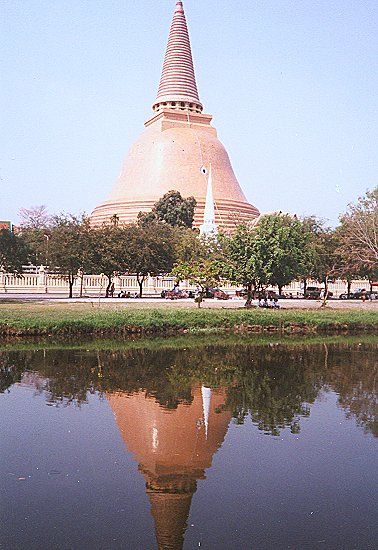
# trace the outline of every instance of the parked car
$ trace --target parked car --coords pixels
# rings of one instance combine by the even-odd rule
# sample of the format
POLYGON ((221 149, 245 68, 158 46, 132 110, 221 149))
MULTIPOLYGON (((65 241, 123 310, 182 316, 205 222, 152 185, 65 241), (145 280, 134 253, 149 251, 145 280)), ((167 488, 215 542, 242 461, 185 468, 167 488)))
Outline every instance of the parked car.
POLYGON ((219 300, 227 300, 229 299, 229 295, 227 293, 220 289, 213 289, 213 293, 214 297, 215 298, 219 300))
POLYGON ((322 289, 319 287, 308 286, 306 289, 306 291, 304 293, 304 298, 311 299, 319 299, 322 289))
MULTIPOLYGON (((324 292, 324 289, 320 287, 308 286, 304 294, 304 297, 308 299, 319 299, 321 295, 322 292, 324 292)), ((329 291, 328 292, 328 296, 329 298, 333 296, 333 292, 329 291)))
POLYGON ((339 295, 339 299, 343 300, 350 299, 356 299, 355 292, 351 292, 350 291, 349 296, 347 292, 345 292, 339 295))
MULTIPOLYGON (((275 296, 280 299, 285 299, 289 297, 288 295, 283 293, 280 295, 274 290, 268 290, 266 291, 270 297, 270 295, 275 296)), ((236 292, 236 296, 241 297, 247 297, 248 293, 247 289, 243 288, 244 289, 238 289, 236 292)), ((254 292, 253 293, 253 298, 255 299, 259 299, 264 293, 264 291, 256 291, 254 292)), ((293 297, 292 294, 291 297, 293 297)))
POLYGON ((278 293, 273 290, 268 290, 267 293, 267 298, 270 300, 277 300, 281 298, 281 297, 278 293))
POLYGON ((236 290, 236 296, 239 297, 246 297, 248 293, 247 289, 243 288, 241 289, 236 290))
POLYGON ((358 290, 354 291, 353 296, 354 299, 362 299, 364 296, 366 299, 369 298, 370 292, 365 289, 356 289, 358 290))
POLYGON ((339 299, 361 299, 365 296, 365 299, 369 299, 373 300, 378 299, 378 292, 374 291, 370 292, 365 289, 357 289, 349 294, 349 298, 347 293, 344 293, 340 294, 339 299))
POLYGON ((378 298, 378 292, 376 291, 371 291, 373 292, 367 291, 364 293, 359 294, 356 299, 362 299, 364 294, 365 294, 365 299, 368 300, 374 300, 378 298))
POLYGON ((185 291, 178 289, 171 289, 173 290, 163 291, 162 290, 161 297, 164 297, 162 298, 173 300, 186 298, 190 297, 188 293, 185 291))
POLYGON ((222 290, 218 288, 211 288, 207 289, 204 295, 205 298, 215 298, 221 300, 227 300, 229 299, 229 295, 225 292, 222 290))
POLYGON ((287 294, 284 293, 280 294, 274 290, 270 289, 267 290, 268 296, 268 298, 272 297, 273 300, 275 298, 280 299, 285 299, 288 297, 287 294))

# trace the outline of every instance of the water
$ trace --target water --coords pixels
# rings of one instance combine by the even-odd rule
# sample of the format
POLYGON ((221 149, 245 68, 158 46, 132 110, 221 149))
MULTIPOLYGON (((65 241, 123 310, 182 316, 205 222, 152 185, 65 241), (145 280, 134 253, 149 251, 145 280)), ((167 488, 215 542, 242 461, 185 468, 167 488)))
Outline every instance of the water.
POLYGON ((368 339, 272 342, 235 338, 200 340, 186 339, 74 345, 64 348, 54 345, 16 349, 10 346, 0 351, 0 549, 148 549, 153 548, 268 549, 367 549, 376 547, 376 457, 375 384, 378 347, 368 339))

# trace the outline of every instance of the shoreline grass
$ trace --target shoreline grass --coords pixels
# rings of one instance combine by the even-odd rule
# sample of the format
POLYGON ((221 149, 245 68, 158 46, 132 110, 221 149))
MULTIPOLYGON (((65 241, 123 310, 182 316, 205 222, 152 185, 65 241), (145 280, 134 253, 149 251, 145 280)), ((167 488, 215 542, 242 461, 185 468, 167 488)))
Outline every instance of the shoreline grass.
POLYGON ((84 340, 81 336, 75 337, 35 337, 29 337, 0 339, 0 353, 8 351, 68 350, 103 351, 118 351, 147 349, 151 351, 165 349, 185 350, 224 346, 228 347, 243 346, 264 347, 268 345, 282 346, 295 348, 299 346, 334 345, 373 345, 378 347, 376 336, 370 333, 356 334, 335 334, 331 335, 317 334, 309 334, 303 335, 268 333, 253 334, 245 333, 240 334, 230 333, 223 333, 220 341, 219 333, 207 334, 194 334, 190 333, 171 336, 153 335, 141 335, 124 338, 99 338, 87 336, 84 340))
POLYGON ((94 308, 85 304, 14 304, 0 308, 0 337, 49 336, 122 336, 144 334, 168 335, 184 333, 200 334, 224 332, 239 333, 319 334, 356 333, 378 333, 378 312, 372 311, 340 310, 301 310, 217 309, 181 309, 153 308, 149 309, 133 308, 94 308))

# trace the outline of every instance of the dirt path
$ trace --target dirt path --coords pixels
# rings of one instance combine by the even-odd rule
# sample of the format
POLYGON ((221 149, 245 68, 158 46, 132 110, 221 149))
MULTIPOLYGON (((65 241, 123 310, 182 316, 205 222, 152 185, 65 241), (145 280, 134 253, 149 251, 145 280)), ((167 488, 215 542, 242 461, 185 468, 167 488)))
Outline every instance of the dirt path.
MULTIPOLYGON (((158 298, 135 299, 101 298, 100 303, 101 307, 115 307, 160 308, 172 308, 176 309, 183 308, 196 308, 197 306, 193 299, 169 300, 158 298)), ((91 303, 97 306, 99 302, 98 298, 75 298, 71 300, 59 296, 11 295, 0 294, 0 308, 11 307, 16 303, 30 303, 41 302, 50 304, 55 303, 91 303)), ((378 300, 362 302, 361 300, 330 300, 326 307, 331 310, 374 311, 378 312, 378 300)), ((321 306, 321 300, 284 299, 279 301, 280 309, 310 310, 319 309, 321 306)), ((222 301, 210 299, 206 299, 202 304, 202 308, 207 309, 233 309, 242 308, 245 302, 244 299, 236 299, 234 298, 227 301, 222 301)), ((256 300, 253 305, 258 305, 256 300)))

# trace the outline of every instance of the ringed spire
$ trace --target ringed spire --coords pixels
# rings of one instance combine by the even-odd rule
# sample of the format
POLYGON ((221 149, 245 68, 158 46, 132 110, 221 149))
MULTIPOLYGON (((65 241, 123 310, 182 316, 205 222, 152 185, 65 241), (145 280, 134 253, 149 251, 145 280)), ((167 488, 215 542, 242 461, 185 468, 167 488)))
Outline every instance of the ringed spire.
POLYGON ((153 107, 154 112, 159 112, 164 109, 185 110, 201 113, 203 109, 199 96, 196 81, 190 41, 188 29, 182 1, 178 0, 176 5, 170 30, 157 97, 153 107))

